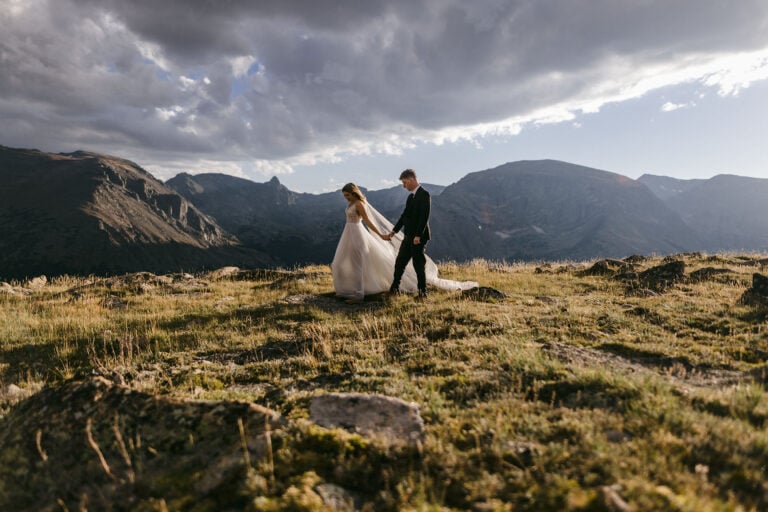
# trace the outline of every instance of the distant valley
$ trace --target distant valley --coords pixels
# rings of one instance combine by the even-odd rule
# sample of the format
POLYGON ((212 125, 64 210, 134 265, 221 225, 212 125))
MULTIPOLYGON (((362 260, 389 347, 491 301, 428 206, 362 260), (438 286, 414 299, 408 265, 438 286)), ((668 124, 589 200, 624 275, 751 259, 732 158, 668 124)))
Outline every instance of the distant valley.
MULTIPOLYGON (((311 194, 289 191, 276 177, 263 184, 222 174, 178 175, 163 184, 139 166, 121 158, 85 152, 54 154, 0 146, 0 279, 18 279, 40 274, 111 274, 144 270, 154 272, 197 271, 226 265, 271 267, 330 262, 343 226, 345 201, 340 193, 311 194)), ((553 160, 513 162, 491 169, 470 173, 449 187, 423 184, 433 195, 432 238, 428 251, 437 260, 465 261, 475 258, 510 261, 577 260, 638 254, 768 249, 768 180, 721 175, 705 180, 680 180, 662 176, 644 175, 636 181, 618 174, 553 160)), ((366 192, 369 202, 392 221, 398 219, 408 193, 399 186, 388 189, 366 192)))

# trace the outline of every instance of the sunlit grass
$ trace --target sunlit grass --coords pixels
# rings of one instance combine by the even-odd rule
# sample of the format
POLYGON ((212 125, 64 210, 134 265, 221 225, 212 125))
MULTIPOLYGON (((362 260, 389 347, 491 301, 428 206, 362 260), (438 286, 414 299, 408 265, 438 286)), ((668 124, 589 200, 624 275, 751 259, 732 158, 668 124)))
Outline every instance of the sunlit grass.
MULTIPOLYGON (((580 274, 591 263, 557 262, 546 264, 476 262, 442 264, 441 277, 475 281, 506 293, 506 300, 484 302, 437 290, 422 304, 407 296, 371 297, 355 307, 333 299, 331 273, 324 265, 249 279, 200 277, 134 280, 61 277, 26 295, 0 294, 0 384, 29 390, 98 374, 140 390, 184 398, 251 401, 274 408, 295 423, 274 438, 277 481, 264 488, 255 510, 319 510, 311 487, 320 481, 334 482, 358 494, 371 510, 603 510, 607 492, 616 492, 637 510, 758 510, 768 507, 763 485, 768 459, 768 411, 763 372, 768 351, 768 325, 764 312, 737 303, 756 269, 734 255, 711 258, 689 254, 687 273, 710 265, 731 270, 726 278, 678 283, 660 295, 629 293, 622 280, 580 274), (304 422, 312 396, 333 391, 380 393, 418 403, 428 428, 425 444, 416 451, 370 443, 353 434, 329 432, 304 422)), ((643 269, 662 263, 659 257, 643 262, 643 269)), ((1 414, 15 403, 2 397, 1 414)))

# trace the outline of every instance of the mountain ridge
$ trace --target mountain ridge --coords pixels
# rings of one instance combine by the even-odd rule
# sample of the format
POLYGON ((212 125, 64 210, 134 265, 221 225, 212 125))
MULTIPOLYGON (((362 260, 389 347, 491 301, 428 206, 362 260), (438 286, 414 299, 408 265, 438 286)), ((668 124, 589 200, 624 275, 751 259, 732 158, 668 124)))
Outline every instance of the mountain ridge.
POLYGON ((19 278, 35 274, 90 273, 108 274, 139 270, 162 271, 203 269, 233 261, 267 264, 271 258, 240 246, 238 241, 190 203, 136 164, 122 158, 81 151, 54 154, 33 150, 0 147, 0 275, 7 278, 19 278))
MULTIPOLYGON (((57 154, 0 146, 0 277, 13 278, 38 274, 192 270, 231 265, 271 267, 330 263, 343 226, 345 201, 339 192, 314 194, 291 191, 275 177, 263 183, 218 173, 192 174, 180 173, 163 184, 140 166, 123 158, 84 151, 57 154)), ((437 260, 465 261, 477 258, 505 261, 575 260, 648 254, 768 248, 768 226, 762 205, 768 203, 768 180, 723 174, 706 180, 684 180, 647 174, 636 180, 612 172, 551 159, 510 162, 490 169, 471 172, 449 186, 423 184, 433 195, 431 256, 437 260)), ((394 222, 403 210, 407 193, 401 186, 364 192, 372 205, 394 222)))
POLYGON ((697 244, 696 236, 657 198, 644 185, 619 174, 555 160, 514 161, 491 169, 470 173, 444 191, 435 211, 447 221, 435 224, 436 240, 447 239, 452 250, 446 251, 448 258, 469 259, 472 247, 484 246, 492 258, 519 260, 546 259, 587 259, 597 257, 621 257, 636 253, 660 252, 665 253, 679 252, 697 244), (464 226, 453 231, 455 224, 464 226), (466 215, 474 210, 476 216, 466 215))
POLYGON ((722 173, 705 180, 689 180, 693 183, 685 183, 685 180, 678 180, 678 192, 674 194, 663 194, 659 196, 701 237, 703 249, 713 251, 724 249, 733 250, 768 250, 768 180, 722 173))

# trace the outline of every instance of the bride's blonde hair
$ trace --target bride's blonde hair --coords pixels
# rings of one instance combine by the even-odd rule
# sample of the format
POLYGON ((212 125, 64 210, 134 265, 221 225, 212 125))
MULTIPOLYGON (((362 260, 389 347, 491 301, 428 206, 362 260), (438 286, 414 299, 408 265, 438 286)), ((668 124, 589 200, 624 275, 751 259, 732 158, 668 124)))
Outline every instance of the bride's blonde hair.
POLYGON ((341 190, 348 193, 352 194, 355 198, 363 202, 367 202, 366 201, 365 197, 356 184, 352 183, 347 183, 341 190))

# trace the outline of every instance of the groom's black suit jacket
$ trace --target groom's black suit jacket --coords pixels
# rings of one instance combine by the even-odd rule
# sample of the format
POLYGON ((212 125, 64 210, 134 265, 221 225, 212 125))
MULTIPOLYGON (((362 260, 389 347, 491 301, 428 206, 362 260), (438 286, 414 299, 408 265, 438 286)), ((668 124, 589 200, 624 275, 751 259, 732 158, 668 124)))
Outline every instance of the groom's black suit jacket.
POLYGON ((404 233, 406 238, 412 238, 418 235, 423 243, 430 239, 429 219, 431 207, 431 196, 423 187, 419 187, 414 193, 409 195, 405 209, 393 229, 395 233, 404 227, 404 233))

